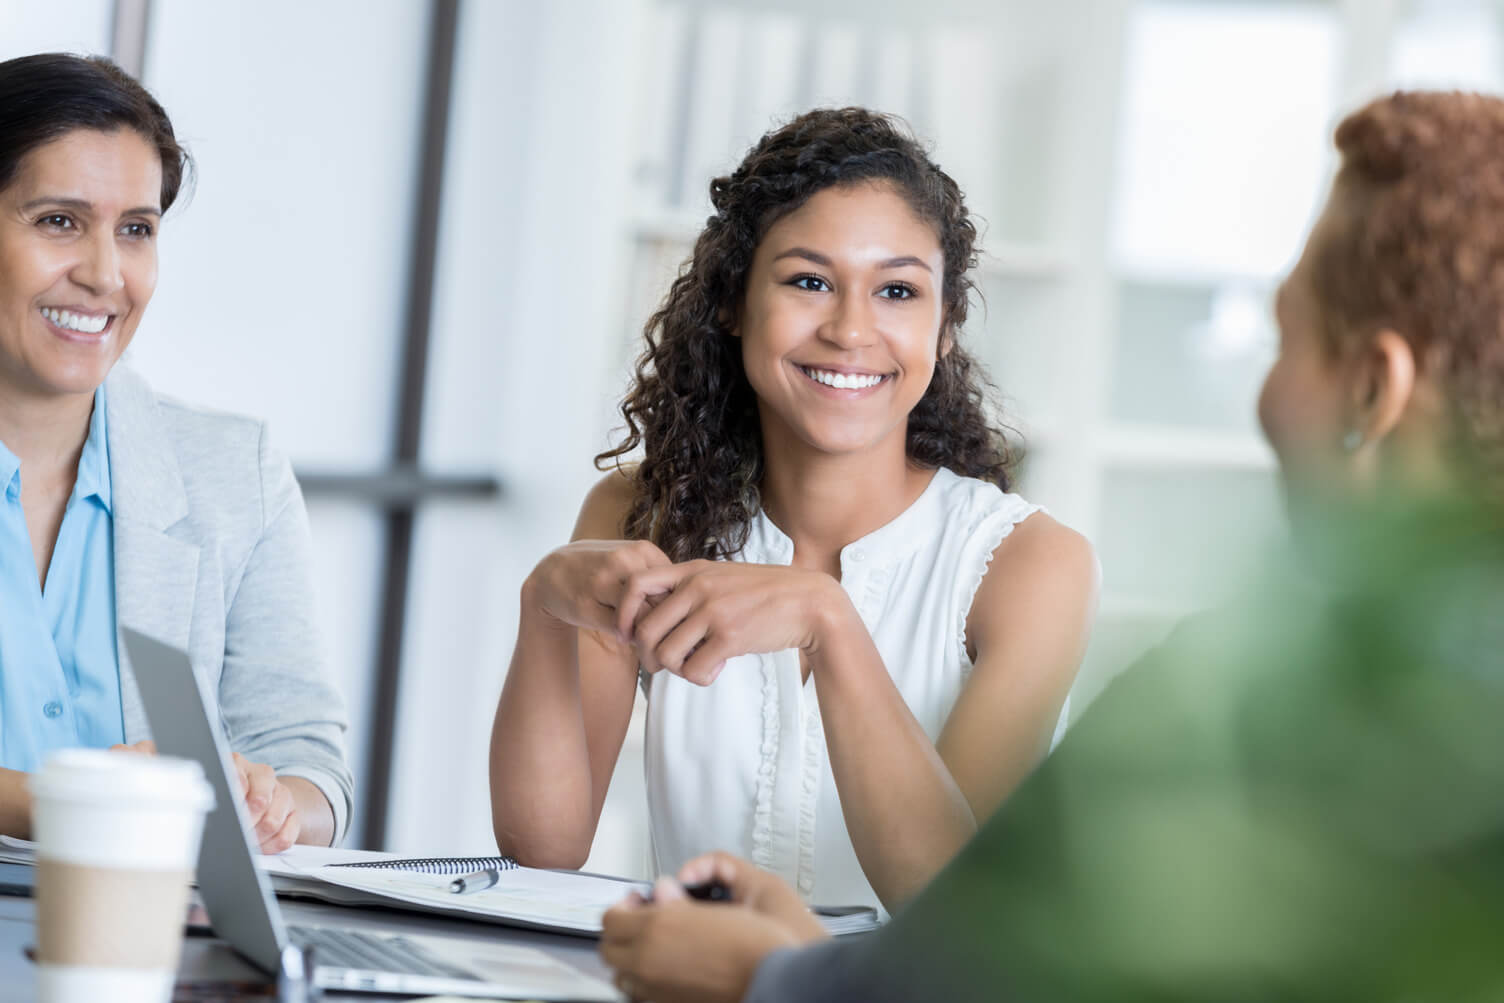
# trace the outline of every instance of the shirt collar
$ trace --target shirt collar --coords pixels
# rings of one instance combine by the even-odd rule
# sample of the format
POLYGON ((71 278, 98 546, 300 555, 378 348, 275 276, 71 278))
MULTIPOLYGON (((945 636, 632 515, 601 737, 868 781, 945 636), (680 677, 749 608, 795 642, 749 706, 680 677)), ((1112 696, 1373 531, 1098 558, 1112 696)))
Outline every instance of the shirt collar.
POLYGON ((112 511, 112 499, 105 399, 105 389, 102 385, 96 389, 88 436, 79 461, 73 496, 78 499, 96 498, 107 513, 112 511))
POLYGON ((19 491, 19 481, 18 476, 20 464, 20 460, 4 443, 0 441, 0 495, 13 500, 15 493, 19 491))

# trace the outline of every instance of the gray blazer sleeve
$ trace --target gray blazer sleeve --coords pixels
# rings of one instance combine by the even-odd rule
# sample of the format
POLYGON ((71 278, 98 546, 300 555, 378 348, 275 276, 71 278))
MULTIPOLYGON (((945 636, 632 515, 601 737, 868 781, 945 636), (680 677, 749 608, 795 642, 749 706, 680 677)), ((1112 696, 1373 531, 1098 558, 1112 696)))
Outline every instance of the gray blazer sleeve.
POLYGON ((227 608, 223 666, 219 690, 221 711, 233 748, 249 759, 271 765, 279 775, 303 777, 321 790, 334 810, 336 845, 345 835, 353 806, 353 781, 342 747, 347 721, 342 698, 325 674, 315 617, 311 565, 311 538, 305 506, 288 460, 268 447, 263 428, 260 447, 262 533, 252 548, 227 608))

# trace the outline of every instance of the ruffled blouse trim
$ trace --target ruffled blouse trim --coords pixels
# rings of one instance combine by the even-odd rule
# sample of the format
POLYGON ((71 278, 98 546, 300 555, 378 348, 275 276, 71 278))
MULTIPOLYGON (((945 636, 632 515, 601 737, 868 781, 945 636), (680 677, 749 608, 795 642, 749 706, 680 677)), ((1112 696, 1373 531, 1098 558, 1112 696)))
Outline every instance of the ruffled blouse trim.
POLYGON ((752 862, 761 869, 777 872, 774 848, 774 800, 777 771, 777 762, 781 728, 776 659, 770 656, 761 658, 762 684, 762 737, 757 775, 752 837, 752 862))
POLYGON ((967 625, 976 594, 985 578, 997 548, 1011 533, 1018 524, 1035 512, 1044 511, 1043 507, 1026 502, 1011 494, 1008 499, 1020 503, 1004 509, 990 508, 977 515, 967 530, 957 573, 957 581, 966 584, 958 602, 954 637, 962 669, 963 682, 968 679, 974 666, 967 648, 967 625))
POLYGON ((805 730, 805 742, 803 751, 796 873, 796 887, 802 899, 808 902, 814 890, 815 874, 815 838, 819 789, 823 773, 825 745, 823 725, 818 706, 817 703, 808 709, 805 730))

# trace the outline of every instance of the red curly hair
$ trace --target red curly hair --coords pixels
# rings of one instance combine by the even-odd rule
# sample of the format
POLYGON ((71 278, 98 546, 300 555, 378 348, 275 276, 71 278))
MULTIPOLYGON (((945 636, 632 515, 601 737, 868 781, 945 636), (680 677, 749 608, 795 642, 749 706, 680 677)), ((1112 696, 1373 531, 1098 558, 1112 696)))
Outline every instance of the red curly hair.
POLYGON ((1374 101, 1345 119, 1336 130, 1335 143, 1343 158, 1332 195, 1345 209, 1316 258, 1315 284, 1334 349, 1387 327, 1410 341, 1422 370, 1442 386, 1453 409, 1457 459, 1498 489, 1504 488, 1504 99, 1469 93, 1402 92, 1374 101))

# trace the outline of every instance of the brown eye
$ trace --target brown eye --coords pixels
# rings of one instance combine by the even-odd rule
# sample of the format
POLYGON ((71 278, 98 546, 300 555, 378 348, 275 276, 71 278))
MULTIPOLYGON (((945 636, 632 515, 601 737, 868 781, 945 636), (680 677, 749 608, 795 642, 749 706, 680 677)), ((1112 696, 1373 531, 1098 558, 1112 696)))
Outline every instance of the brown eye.
POLYGON ((815 292, 827 291, 829 286, 824 279, 812 274, 803 274, 790 280, 789 284, 806 291, 815 292))

